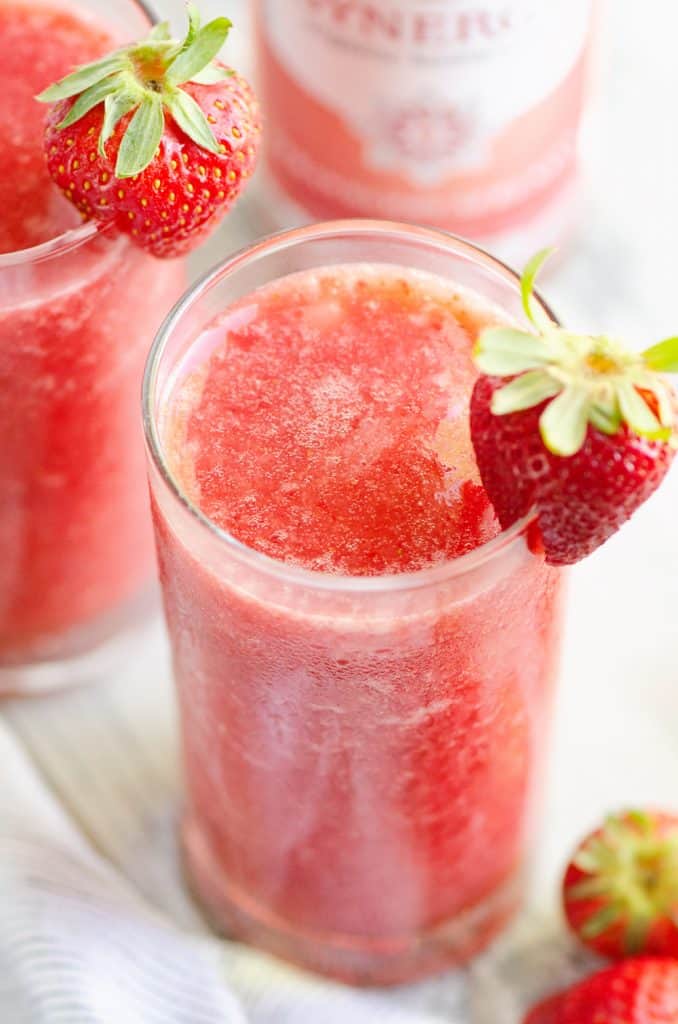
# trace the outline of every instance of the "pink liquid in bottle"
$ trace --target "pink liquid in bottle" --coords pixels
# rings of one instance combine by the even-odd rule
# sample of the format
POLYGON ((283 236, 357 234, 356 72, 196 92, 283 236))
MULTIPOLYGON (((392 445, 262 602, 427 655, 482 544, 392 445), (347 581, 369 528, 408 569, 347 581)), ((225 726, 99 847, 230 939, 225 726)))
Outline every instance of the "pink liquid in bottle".
POLYGON ((353 216, 380 217, 436 225, 480 242, 515 260, 559 239, 572 217, 580 121, 586 92, 588 46, 592 0, 350 0, 292 0, 282 5, 273 0, 258 0, 257 13, 260 82, 268 128, 266 140, 270 178, 297 210, 312 218, 353 216))

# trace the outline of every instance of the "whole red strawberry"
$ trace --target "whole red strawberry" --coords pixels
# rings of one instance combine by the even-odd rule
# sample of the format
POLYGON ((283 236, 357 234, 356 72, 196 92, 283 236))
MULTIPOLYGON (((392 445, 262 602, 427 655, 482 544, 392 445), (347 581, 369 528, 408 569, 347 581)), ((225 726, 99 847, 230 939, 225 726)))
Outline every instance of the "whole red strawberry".
POLYGON ((524 1019, 524 1024, 678 1024, 678 962, 670 959, 656 958, 640 958, 626 961, 595 974, 567 990, 535 1006, 524 1019))
POLYGON ((678 957, 678 816, 660 812, 629 811, 613 817, 580 844, 566 871, 563 886, 564 909, 569 925, 582 942, 601 955, 613 958, 642 954, 678 957))
POLYGON ((258 106, 252 90, 243 78, 214 59, 226 39, 231 22, 220 17, 201 28, 197 11, 189 4, 189 30, 183 43, 170 38, 167 24, 155 26, 147 39, 80 68, 42 93, 38 99, 55 104, 47 119, 44 142, 48 168, 55 183, 86 217, 115 222, 118 228, 156 256, 171 257, 184 254, 200 242, 232 204, 255 166, 260 134, 258 106))
POLYGON ((572 334, 558 327, 531 299, 533 281, 546 253, 541 253, 529 264, 522 281, 524 306, 535 330, 534 334, 512 327, 489 328, 480 334, 474 355, 481 374, 475 385, 470 406, 471 434, 482 482, 503 528, 535 512, 547 563, 561 565, 579 561, 608 539, 659 486, 675 455, 675 394, 657 371, 678 371, 678 338, 669 339, 642 353, 635 353, 608 338, 572 334))

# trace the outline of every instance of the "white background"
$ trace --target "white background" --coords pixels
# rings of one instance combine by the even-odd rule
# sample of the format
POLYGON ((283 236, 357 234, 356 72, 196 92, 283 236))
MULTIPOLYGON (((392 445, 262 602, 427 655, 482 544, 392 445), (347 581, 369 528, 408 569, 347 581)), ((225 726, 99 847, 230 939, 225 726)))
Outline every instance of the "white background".
MULTIPOLYGON (((675 465, 663 487, 626 528, 572 573, 568 624, 541 864, 545 878, 558 871, 568 846, 607 810, 635 803, 678 807, 678 470, 675 465)), ((585 135, 582 216, 561 267, 544 286, 560 315, 572 325, 621 333, 640 347, 678 331, 678 67, 674 52, 678 15, 674 0, 610 0, 603 9, 594 100, 585 135)))

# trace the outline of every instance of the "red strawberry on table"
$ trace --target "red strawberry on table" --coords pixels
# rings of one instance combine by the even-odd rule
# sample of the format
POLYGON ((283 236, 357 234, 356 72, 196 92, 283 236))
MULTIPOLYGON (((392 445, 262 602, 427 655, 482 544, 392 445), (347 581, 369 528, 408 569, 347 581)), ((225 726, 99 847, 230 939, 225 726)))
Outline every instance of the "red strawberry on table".
POLYGON ((481 374, 474 387, 470 412, 471 435, 482 481, 503 529, 534 510, 547 562, 560 566, 580 560, 609 538, 658 487, 674 458, 676 442, 675 392, 658 371, 678 372, 678 338, 668 339, 639 354, 608 337, 580 335, 559 328, 532 300, 533 281, 548 252, 539 253, 528 265, 522 279, 523 305, 532 325, 532 332, 512 327, 487 328, 479 337, 473 354, 481 374))
POLYGON ((571 988, 548 999, 534 1007, 524 1019, 524 1024, 676 1024, 678 1020, 678 961, 660 958, 640 958, 623 962, 593 975, 571 988))
POLYGON ((189 28, 184 41, 171 39, 167 23, 156 25, 144 41, 125 47, 96 62, 79 68, 43 92, 38 98, 55 105, 48 116, 44 140, 48 168, 56 184, 87 218, 115 222, 118 228, 156 256, 171 257, 187 253, 209 232, 233 203, 254 167, 259 143, 260 126, 257 102, 247 81, 215 59, 229 32, 230 21, 218 17, 202 28, 196 7, 188 4, 189 28))
POLYGON ((569 925, 582 942, 601 955, 617 959, 629 955, 648 954, 678 957, 678 816, 660 812, 629 811, 609 818, 605 824, 581 843, 566 871, 563 886, 564 909, 569 925))

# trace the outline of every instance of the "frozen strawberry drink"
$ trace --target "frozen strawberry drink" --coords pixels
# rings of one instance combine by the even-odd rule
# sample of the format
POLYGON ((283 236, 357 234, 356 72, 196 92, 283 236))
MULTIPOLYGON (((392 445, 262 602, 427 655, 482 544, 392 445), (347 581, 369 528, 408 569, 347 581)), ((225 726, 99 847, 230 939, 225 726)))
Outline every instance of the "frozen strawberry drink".
POLYGON ((149 25, 141 7, 120 0, 101 19, 91 10, 0 1, 0 166, 0 423, 0 692, 66 684, 97 669, 95 651, 137 617, 153 571, 152 541, 146 508, 142 442, 136 409, 143 364, 153 334, 182 287, 183 273, 179 262, 159 263, 110 230, 81 224, 79 214, 51 183, 42 150, 42 126, 47 111, 33 97, 50 82, 149 25))
POLYGON ((468 427, 468 406, 474 379, 471 346, 481 327, 520 318, 517 281, 509 271, 470 246, 426 229, 358 221, 314 226, 264 242, 214 271, 187 296, 162 329, 147 369, 145 407, 154 520, 182 717, 187 796, 183 841, 192 885, 218 928, 287 958, 354 983, 395 983, 437 970, 482 948, 516 909, 541 777, 558 644, 560 575, 528 546, 529 519, 501 534, 477 474, 468 427))

